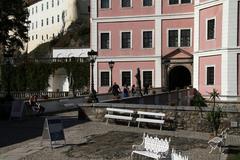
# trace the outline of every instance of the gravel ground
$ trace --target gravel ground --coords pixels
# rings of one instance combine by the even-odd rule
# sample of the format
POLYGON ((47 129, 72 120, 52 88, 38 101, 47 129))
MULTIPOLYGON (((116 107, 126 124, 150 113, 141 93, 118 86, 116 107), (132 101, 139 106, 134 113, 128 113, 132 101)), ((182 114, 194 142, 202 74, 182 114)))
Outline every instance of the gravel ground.
MULTIPOLYGON (((171 137, 171 141, 170 145, 183 154, 189 156, 189 160, 219 160, 219 155, 218 151, 214 151, 212 154, 209 154, 210 149, 207 144, 208 134, 199 133, 184 131, 172 132, 174 131, 160 131, 156 129, 151 129, 132 127, 128 127, 124 125, 115 125, 111 123, 107 125, 102 122, 79 122, 76 118, 70 119, 68 117, 64 117, 64 123, 65 129, 64 129, 66 140, 66 145, 61 147, 56 148, 52 150, 50 146, 48 141, 44 140, 43 143, 43 147, 39 149, 34 152, 34 147, 32 147, 32 151, 22 157, 21 160, 73 160, 77 159, 84 160, 126 160, 130 159, 131 147, 134 144, 140 144, 142 141, 142 135, 144 132, 161 137, 171 137), (68 125, 69 122, 75 125, 68 125)), ((1 154, 7 154, 24 146, 28 146, 31 147, 31 142, 35 142, 39 146, 41 141, 41 136, 39 136, 34 138, 15 144, 9 146, 5 146, 0 148, 0 160, 1 160, 1 154)), ((135 157, 135 159, 139 159, 139 157, 135 157)), ((225 160, 225 158, 221 158, 221 160, 225 160)))

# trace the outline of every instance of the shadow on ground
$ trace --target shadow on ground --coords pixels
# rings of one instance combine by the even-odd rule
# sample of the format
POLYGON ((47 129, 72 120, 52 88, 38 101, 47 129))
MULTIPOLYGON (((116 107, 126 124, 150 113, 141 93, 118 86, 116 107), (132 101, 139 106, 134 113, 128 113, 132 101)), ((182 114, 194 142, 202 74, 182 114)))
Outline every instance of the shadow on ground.
MULTIPOLYGON (((22 120, 4 121, 0 121, 0 147, 3 147, 11 145, 18 143, 35 138, 41 136, 42 136, 43 127, 44 123, 45 117, 32 117, 22 120)), ((73 116, 74 117, 64 116, 66 117, 61 117, 63 121, 63 125, 65 129, 66 128, 82 123, 87 122, 83 120, 78 120, 77 117, 73 116)))
MULTIPOLYGON (((107 160, 116 159, 120 159, 128 157, 131 153, 133 144, 141 144, 143 135, 139 133, 124 132, 120 132, 112 131, 106 134, 98 135, 94 135, 87 137, 86 136, 86 141, 80 144, 71 146, 69 150, 66 153, 67 156, 72 158, 85 159, 102 159, 107 160)), ((194 148, 207 148, 207 142, 203 140, 192 139, 188 138, 181 138, 171 137, 171 147, 173 147, 177 150, 185 151, 194 148)), ((170 136, 157 136, 160 138, 165 138, 170 136)))

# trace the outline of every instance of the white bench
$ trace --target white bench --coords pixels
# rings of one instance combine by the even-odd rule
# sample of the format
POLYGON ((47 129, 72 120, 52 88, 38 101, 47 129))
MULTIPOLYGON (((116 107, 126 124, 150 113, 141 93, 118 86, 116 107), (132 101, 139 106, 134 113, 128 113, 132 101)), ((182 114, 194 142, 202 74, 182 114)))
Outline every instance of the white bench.
POLYGON ((152 137, 147 134, 144 133, 143 137, 143 141, 141 145, 133 145, 132 148, 134 149, 131 154, 131 159, 133 159, 133 155, 136 154, 141 155, 147 157, 153 158, 154 159, 159 160, 162 158, 166 158, 168 154, 169 149, 170 137, 169 140, 167 138, 163 139, 159 139, 158 137, 152 137))
POLYGON ((175 153, 177 152, 173 149, 172 148, 171 159, 172 160, 188 160, 188 157, 187 156, 183 156, 179 153, 175 153))
POLYGON ((141 122, 152 123, 156 123, 160 124, 160 131, 162 128, 162 124, 164 124, 164 122, 163 118, 165 117, 165 113, 161 113, 149 112, 138 111, 137 113, 139 116, 139 118, 136 118, 136 120, 138 123, 138 127, 139 127, 141 122), (149 116, 156 117, 159 119, 148 118, 144 118, 144 116, 149 116))
POLYGON ((217 148, 219 148, 219 151, 222 152, 222 148, 225 144, 225 141, 227 137, 227 131, 230 129, 228 128, 227 128, 221 132, 220 136, 217 136, 208 141, 208 143, 211 149, 209 153, 210 153, 217 148))
POLYGON ((132 110, 124 109, 110 108, 106 108, 107 112, 108 112, 105 116, 106 120, 107 118, 106 124, 108 124, 108 120, 111 119, 117 119, 129 121, 128 124, 129 127, 130 125, 130 121, 134 120, 133 119, 132 114, 135 112, 132 110), (117 115, 113 113, 118 113, 117 115), (122 115, 125 114, 127 115, 122 115))
POLYGON ((61 99, 59 100, 60 104, 61 104, 65 107, 73 107, 76 105, 73 103, 69 102, 69 99, 61 99))

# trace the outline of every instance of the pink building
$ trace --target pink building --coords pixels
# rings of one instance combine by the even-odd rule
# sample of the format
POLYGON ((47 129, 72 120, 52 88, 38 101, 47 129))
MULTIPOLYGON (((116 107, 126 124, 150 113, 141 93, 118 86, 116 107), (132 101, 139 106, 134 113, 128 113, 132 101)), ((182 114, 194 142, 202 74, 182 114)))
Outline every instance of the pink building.
POLYGON ((101 93, 107 92, 111 84, 111 75, 113 82, 117 82, 121 87, 125 84, 129 86, 136 84, 136 80, 135 75, 139 67, 141 72, 142 84, 150 84, 154 87, 166 87, 172 89, 178 87, 182 88, 191 85, 205 95, 214 88, 222 95, 222 99, 229 100, 240 94, 240 30, 240 0, 91 0, 91 48, 99 53, 94 70, 94 78, 95 89, 101 93), (110 60, 115 62, 113 69, 112 76, 108 63, 110 60))

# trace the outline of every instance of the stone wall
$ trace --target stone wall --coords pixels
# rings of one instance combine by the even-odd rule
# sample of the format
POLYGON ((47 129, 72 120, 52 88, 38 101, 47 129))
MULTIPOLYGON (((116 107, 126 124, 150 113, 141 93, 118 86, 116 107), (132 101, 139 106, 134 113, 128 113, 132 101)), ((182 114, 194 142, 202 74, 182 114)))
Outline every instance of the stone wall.
MULTIPOLYGON (((181 129, 195 131, 207 132, 211 132, 211 124, 207 120, 207 116, 211 109, 210 107, 206 107, 202 108, 202 115, 198 107, 186 106, 177 106, 155 105, 132 104, 124 104, 104 103, 100 103, 98 104, 82 104, 81 106, 91 120, 96 121, 105 121, 104 116, 106 113, 106 108, 109 107, 117 108, 132 109, 136 111, 143 110, 141 111, 162 112, 166 113, 166 125, 163 127, 166 129, 177 129, 175 130, 181 129)), ((229 133, 239 135, 240 133, 240 108, 230 108, 226 107, 222 109, 223 113, 222 116, 222 120, 221 124, 220 129, 230 127, 229 133), (231 127, 231 122, 237 122, 238 127, 231 127)))

